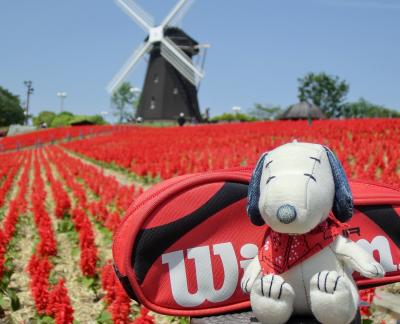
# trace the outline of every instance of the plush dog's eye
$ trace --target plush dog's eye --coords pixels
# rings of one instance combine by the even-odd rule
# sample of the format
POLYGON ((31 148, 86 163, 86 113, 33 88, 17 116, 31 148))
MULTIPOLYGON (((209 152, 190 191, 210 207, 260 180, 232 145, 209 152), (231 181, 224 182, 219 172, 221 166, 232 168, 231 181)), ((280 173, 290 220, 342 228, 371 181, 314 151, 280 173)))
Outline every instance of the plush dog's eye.
POLYGON ((316 182, 316 178, 311 174, 305 173, 304 175, 309 177, 316 182))
POLYGON ((271 176, 267 179, 266 184, 268 184, 274 177, 275 179, 275 176, 271 176))
POLYGON ((265 166, 266 169, 273 161, 272 160, 268 162, 265 166))
POLYGON ((310 159, 312 159, 320 163, 321 163, 321 160, 315 157, 310 157, 310 159))

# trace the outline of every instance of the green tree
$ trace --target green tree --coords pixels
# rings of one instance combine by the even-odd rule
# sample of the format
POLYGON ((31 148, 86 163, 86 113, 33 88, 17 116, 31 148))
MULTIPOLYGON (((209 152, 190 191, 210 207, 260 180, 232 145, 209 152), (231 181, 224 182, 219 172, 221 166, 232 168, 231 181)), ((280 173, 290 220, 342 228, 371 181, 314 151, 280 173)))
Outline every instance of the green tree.
POLYGON ((46 123, 47 126, 50 127, 57 114, 51 111, 43 111, 39 113, 37 117, 33 117, 33 124, 38 127, 39 126, 43 123, 46 123))
POLYGON ((299 80, 298 97, 300 101, 309 101, 320 107, 325 114, 329 117, 340 117, 342 114, 342 110, 344 102, 349 90, 349 84, 344 80, 340 80, 339 76, 332 76, 325 73, 313 74, 315 73, 309 73, 299 80))
POLYGON ((137 108, 139 94, 133 90, 133 86, 128 82, 124 82, 112 96, 111 100, 113 109, 113 115, 118 118, 118 123, 129 122, 133 120, 136 108, 137 108))
POLYGON ((278 117, 282 112, 282 111, 281 107, 277 106, 263 105, 259 103, 255 103, 253 107, 248 110, 248 115, 257 119, 262 120, 274 120, 278 118, 278 117))
POLYGON ((11 92, 0 86, 0 127, 4 126, 8 126, 12 124, 24 124, 26 118, 24 113, 24 109, 21 107, 20 100, 18 96, 12 94, 11 92))
POLYGON ((72 113, 65 111, 57 115, 53 120, 51 124, 51 127, 60 127, 69 126, 71 121, 74 117, 74 116, 72 113))
POLYGON ((343 116, 347 118, 371 118, 378 117, 382 118, 393 117, 400 117, 400 112, 387 108, 386 107, 369 102, 363 98, 358 99, 360 100, 354 102, 346 103, 343 108, 343 116))

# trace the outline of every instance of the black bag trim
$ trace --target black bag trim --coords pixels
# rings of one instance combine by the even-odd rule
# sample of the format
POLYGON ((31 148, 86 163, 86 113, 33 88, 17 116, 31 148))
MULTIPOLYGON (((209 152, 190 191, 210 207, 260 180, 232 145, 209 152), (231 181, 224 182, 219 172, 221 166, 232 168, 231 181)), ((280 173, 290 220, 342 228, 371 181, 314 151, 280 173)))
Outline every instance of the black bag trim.
POLYGON ((370 205, 366 206, 356 206, 356 209, 360 211, 364 214, 382 229, 391 239, 395 243, 398 248, 400 248, 400 217, 391 205, 370 205))
POLYGON ((123 276, 119 271, 116 265, 114 264, 113 263, 113 268, 115 273, 119 280, 125 291, 132 300, 138 301, 136 294, 135 294, 127 276, 123 276))
POLYGON ((225 182, 221 189, 202 206, 190 214, 170 223, 148 229, 140 230, 135 241, 133 253, 131 259, 131 264, 135 271, 136 277, 139 283, 143 282, 146 275, 154 262, 172 245, 184 235, 206 220, 213 216, 220 211, 238 201, 247 197, 248 184, 225 182))

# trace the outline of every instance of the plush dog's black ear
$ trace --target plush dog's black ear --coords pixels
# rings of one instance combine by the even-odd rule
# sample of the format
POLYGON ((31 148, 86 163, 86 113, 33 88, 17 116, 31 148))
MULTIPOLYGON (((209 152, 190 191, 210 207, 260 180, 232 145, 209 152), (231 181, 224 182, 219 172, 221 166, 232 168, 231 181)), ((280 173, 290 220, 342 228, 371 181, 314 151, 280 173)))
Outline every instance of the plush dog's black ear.
POLYGON ((342 166, 340 162, 334 154, 328 147, 324 147, 326 151, 331 167, 334 180, 335 188, 335 195, 333 204, 332 211, 335 216, 339 221, 344 222, 348 221, 352 217, 353 213, 353 199, 350 187, 346 175, 342 166))
POLYGON ((258 205, 260 196, 260 184, 263 168, 265 157, 268 155, 265 152, 259 159, 251 177, 248 189, 248 199, 247 212, 250 219, 253 224, 259 226, 265 224, 264 220, 262 219, 258 205))

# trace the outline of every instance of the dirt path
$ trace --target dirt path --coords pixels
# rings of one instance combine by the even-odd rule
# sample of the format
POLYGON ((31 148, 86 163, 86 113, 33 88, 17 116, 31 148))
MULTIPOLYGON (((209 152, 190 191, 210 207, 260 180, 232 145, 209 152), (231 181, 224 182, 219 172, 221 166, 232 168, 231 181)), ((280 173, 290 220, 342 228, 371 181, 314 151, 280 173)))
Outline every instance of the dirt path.
POLYGON ((133 179, 125 174, 121 172, 100 166, 98 164, 94 163, 72 151, 68 150, 63 147, 59 146, 64 152, 70 156, 78 159, 84 163, 88 165, 92 166, 100 170, 105 174, 103 175, 110 176, 115 177, 115 178, 120 184, 125 185, 130 185, 134 184, 136 188, 137 187, 141 187, 146 190, 152 186, 152 184, 146 184, 142 182, 133 179))

